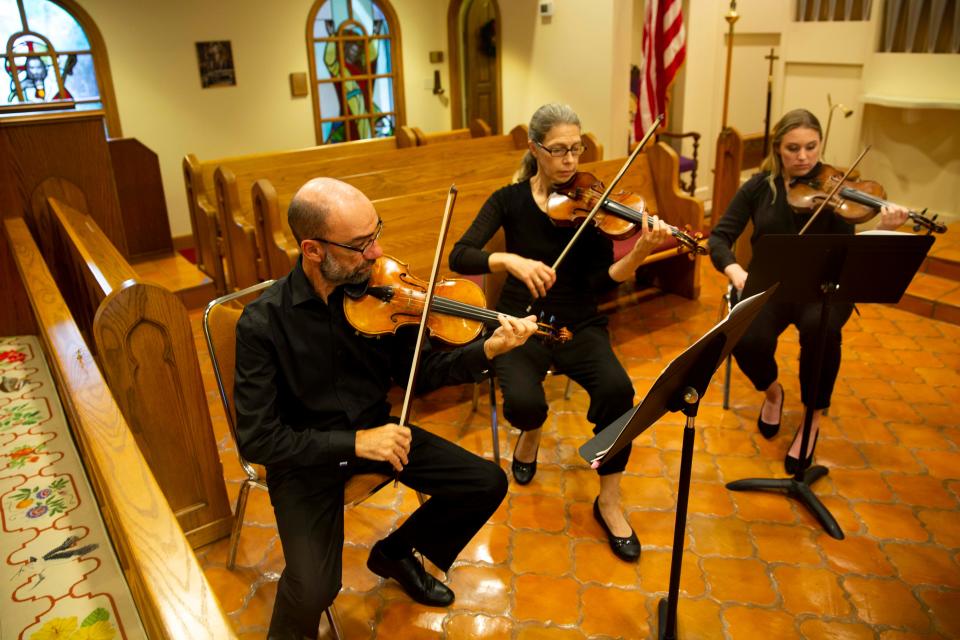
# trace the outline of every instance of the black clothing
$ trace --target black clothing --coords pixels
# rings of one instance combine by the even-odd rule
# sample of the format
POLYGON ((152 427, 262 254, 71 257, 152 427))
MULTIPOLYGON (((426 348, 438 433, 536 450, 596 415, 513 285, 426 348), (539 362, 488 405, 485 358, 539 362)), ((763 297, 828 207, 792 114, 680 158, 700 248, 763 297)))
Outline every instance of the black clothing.
MULTIPOLYGON (((449 260, 451 269, 459 273, 471 275, 489 272, 489 253, 483 248, 501 226, 504 230, 505 251, 552 265, 575 232, 572 227, 556 227, 534 201, 529 180, 501 188, 488 199, 469 228, 452 249, 449 260)), ((535 308, 544 311, 544 318, 556 317, 555 323, 572 329, 580 323, 595 318, 597 311, 597 295, 618 285, 608 274, 608 268, 613 262, 613 245, 611 240, 593 229, 587 229, 578 239, 559 267, 556 281, 545 297, 536 301, 535 308)), ((526 285, 509 274, 496 309, 511 315, 522 315, 532 299, 526 285)))
MULTIPOLYGON (((539 428, 546 420, 548 407, 543 387, 545 373, 552 363, 556 371, 562 372, 583 387, 591 398, 586 420, 594 424, 593 432, 597 433, 621 416, 632 407, 634 391, 631 381, 613 352, 606 326, 591 325, 579 328, 570 342, 551 348, 534 339, 494 360, 494 365, 503 395, 503 415, 513 426, 523 431, 539 428)), ((608 475, 621 472, 625 469, 631 451, 631 447, 625 447, 598 469, 598 475, 608 475)))
MULTIPOLYGON (((852 311, 853 306, 845 302, 831 305, 817 397, 813 397, 813 361, 821 306, 819 302, 803 304, 768 302, 736 346, 733 352, 741 369, 759 391, 765 390, 778 378, 778 369, 775 356, 778 337, 789 324, 797 325, 800 337, 800 381, 802 402, 809 407, 820 409, 828 407, 840 365, 842 330, 852 311)), ((738 190, 723 216, 712 230, 708 243, 712 262, 719 271, 736 262, 732 247, 750 220, 754 226, 750 244, 755 245, 759 238, 768 234, 796 234, 806 223, 810 215, 796 215, 787 203, 784 181, 777 177, 775 199, 767 181, 768 173, 762 172, 753 176, 738 190)), ((822 212, 806 234, 853 234, 855 227, 832 213, 822 212)), ((819 168, 818 164, 808 176, 815 175, 819 168)))
MULTIPOLYGON (((631 408, 634 394, 632 382, 613 352, 606 328, 606 318, 597 313, 597 295, 616 286, 608 271, 613 261, 613 242, 592 228, 585 230, 558 268, 556 281, 545 297, 535 300, 534 309, 543 311, 543 318, 558 327, 567 326, 573 333, 573 339, 562 345, 548 346, 535 339, 493 360, 504 398, 504 415, 514 427, 525 431, 539 428, 547 418, 547 408, 542 383, 549 366, 568 376, 586 389, 591 399, 587 417, 595 426, 595 434, 631 408)), ((552 265, 575 233, 573 228, 555 226, 534 200, 529 180, 498 189, 486 202, 470 227, 450 253, 450 269, 465 274, 489 273, 489 253, 483 248, 501 226, 504 230, 505 251, 552 265)), ((509 274, 496 308, 501 312, 522 317, 532 298, 526 285, 509 274)), ((623 471, 631 452, 629 446, 599 469, 602 476, 623 471)))
MULTIPOLYGON (((286 562, 279 586, 270 633, 281 638, 284 628, 314 638, 322 611, 331 604, 340 587, 343 532, 343 485, 353 474, 375 472, 393 475, 390 464, 355 457, 355 431, 395 422, 385 397, 394 380, 406 384, 415 331, 376 339, 359 336, 344 318, 341 287, 330 295, 328 304, 315 294, 300 264, 246 306, 237 326, 235 396, 238 448, 247 460, 266 465, 268 486, 286 562)), ((412 425, 413 438, 406 466, 398 477, 403 483, 431 497, 387 538, 395 548, 415 548, 444 571, 500 504, 507 490, 506 476, 498 466, 412 425)), ((479 341, 458 350, 443 352, 424 347, 418 378, 418 391, 481 379, 489 365, 479 341)))

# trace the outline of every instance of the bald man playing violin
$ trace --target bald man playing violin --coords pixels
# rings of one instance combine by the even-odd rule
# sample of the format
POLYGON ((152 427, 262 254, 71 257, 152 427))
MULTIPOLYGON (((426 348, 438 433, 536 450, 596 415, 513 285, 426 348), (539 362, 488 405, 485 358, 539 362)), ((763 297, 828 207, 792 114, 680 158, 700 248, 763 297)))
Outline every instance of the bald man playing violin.
MULTIPOLYGON (((341 586, 344 484, 351 476, 364 473, 397 474, 400 482, 430 497, 393 532, 373 546, 366 566, 380 577, 395 579, 413 599, 425 605, 446 606, 454 600, 454 593, 425 570, 415 550, 445 572, 500 504, 508 488, 505 473, 496 465, 418 427, 397 425, 386 396, 393 383, 407 384, 417 327, 402 327, 396 334, 377 338, 363 336, 347 323, 342 306, 346 288, 363 288, 382 252, 378 240, 384 226, 371 202, 353 186, 322 177, 304 184, 291 202, 287 218, 302 252, 296 266, 246 306, 237 326, 235 397, 238 449, 247 460, 266 466, 268 488, 286 563, 279 582, 268 639, 316 637, 322 611, 331 605, 341 586)), ((417 376, 417 392, 483 379, 495 358, 526 342, 538 328, 532 317, 522 319, 500 316, 500 326, 485 339, 454 350, 440 351, 424 347, 417 376)))

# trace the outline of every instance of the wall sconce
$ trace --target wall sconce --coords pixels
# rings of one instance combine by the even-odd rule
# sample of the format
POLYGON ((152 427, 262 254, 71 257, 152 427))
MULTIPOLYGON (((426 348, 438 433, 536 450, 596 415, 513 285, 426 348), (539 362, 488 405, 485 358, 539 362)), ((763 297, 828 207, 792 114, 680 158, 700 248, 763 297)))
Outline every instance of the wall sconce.
POLYGON ((440 70, 434 70, 434 78, 433 95, 442 95, 445 91, 441 84, 441 79, 440 70))

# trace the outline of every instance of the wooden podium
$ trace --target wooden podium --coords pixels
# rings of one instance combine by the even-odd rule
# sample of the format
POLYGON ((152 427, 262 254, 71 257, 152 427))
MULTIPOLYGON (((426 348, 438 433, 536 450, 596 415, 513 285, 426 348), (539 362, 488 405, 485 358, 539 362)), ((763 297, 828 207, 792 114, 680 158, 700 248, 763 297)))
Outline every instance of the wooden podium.
MULTIPOLYGON (((112 320, 97 361, 150 469, 192 546, 197 547, 229 534, 233 522, 187 314, 179 297, 166 290, 155 292, 163 307, 137 299, 126 305, 132 311, 121 319, 118 311, 139 275, 135 264, 163 254, 174 255, 155 155, 138 142, 130 140, 107 141, 101 112, 81 112, 35 118, 0 118, 0 200, 3 218, 23 217, 77 323, 85 332, 85 340, 91 347, 95 316, 106 315, 112 320)), ((0 291, 11 304, 0 315, 0 335, 37 332, 16 267, 10 268, 13 248, 0 236, 0 291)), ((137 283, 137 291, 150 289, 137 283)))

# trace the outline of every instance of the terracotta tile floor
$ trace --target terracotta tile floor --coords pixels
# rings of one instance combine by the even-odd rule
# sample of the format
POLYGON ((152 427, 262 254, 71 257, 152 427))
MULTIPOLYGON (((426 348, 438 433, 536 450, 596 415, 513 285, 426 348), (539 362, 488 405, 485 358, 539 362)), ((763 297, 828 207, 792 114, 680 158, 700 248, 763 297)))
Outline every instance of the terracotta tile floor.
MULTIPOLYGON (((785 332, 778 355, 787 399, 782 433, 770 443, 755 431, 758 397, 734 366, 730 410, 722 410, 722 369, 700 406, 679 608, 680 638, 732 638, 911 639, 960 637, 960 418, 960 326, 924 319, 890 307, 865 304, 844 330, 844 359, 832 406, 824 423, 816 457, 831 473, 813 486, 848 536, 841 542, 826 535, 802 506, 778 494, 727 492, 724 482, 748 476, 783 476, 782 459, 800 417, 796 331, 785 332)), ((506 500, 448 574, 458 600, 447 610, 413 604, 394 583, 385 583, 364 568, 368 548, 417 505, 411 491, 389 487, 347 514, 343 591, 335 603, 347 638, 463 638, 518 639, 646 638, 656 629, 656 605, 667 590, 683 418, 673 413, 637 440, 623 486, 630 519, 645 547, 639 565, 624 564, 611 555, 590 510, 599 483, 576 454, 586 435, 586 394, 577 386, 570 400, 563 400, 564 377, 547 380, 551 407, 535 482, 524 488, 512 484, 506 500)), ((665 363, 715 323, 724 280, 704 261, 701 300, 659 297, 620 311, 610 319, 614 343, 640 394, 644 393, 665 363)), ((263 638, 283 560, 267 495, 252 491, 235 571, 225 569, 226 539, 197 551, 211 584, 241 638, 263 638)), ((491 456, 488 405, 471 413, 471 388, 446 389, 415 403, 416 422, 482 455, 491 456)), ((206 352, 197 328, 197 342, 229 491, 234 499, 242 476, 215 392, 206 352)), ((499 442, 506 469, 515 434, 508 429, 499 442)))

